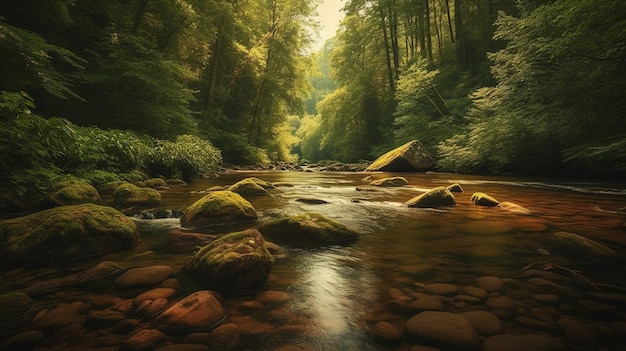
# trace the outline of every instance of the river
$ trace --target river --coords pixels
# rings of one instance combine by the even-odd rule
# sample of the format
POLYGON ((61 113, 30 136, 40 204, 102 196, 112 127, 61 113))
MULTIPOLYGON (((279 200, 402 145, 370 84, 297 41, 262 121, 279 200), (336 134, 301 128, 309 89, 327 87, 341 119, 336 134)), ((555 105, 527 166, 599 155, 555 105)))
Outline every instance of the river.
MULTIPOLYGON (((306 212, 317 212, 340 222, 361 233, 360 239, 352 245, 311 249, 284 247, 286 255, 276 260, 263 290, 285 293, 282 301, 253 305, 256 296, 227 297, 223 302, 229 321, 239 326, 241 338, 235 350, 394 350, 408 350, 422 345, 421 341, 394 335, 397 330, 402 333, 408 320, 420 311, 428 310, 452 312, 486 311, 500 320, 500 334, 553 336, 569 350, 617 349, 624 340, 626 329, 626 265, 623 259, 604 264, 554 252, 550 244, 552 234, 562 231, 575 233, 597 241, 623 254, 626 250, 626 221, 616 210, 626 206, 626 188, 625 184, 567 180, 490 177, 453 174, 256 171, 240 171, 194 181, 188 185, 162 191, 163 207, 181 209, 203 196, 211 186, 226 186, 250 176, 281 184, 268 195, 248 198, 259 214, 259 223, 201 228, 194 231, 219 235, 227 232, 255 227, 269 219, 306 212), (456 206, 443 209, 408 208, 402 203, 430 188, 460 183, 463 193, 455 193, 456 206), (577 301, 568 301, 562 296, 529 289, 525 284, 533 272, 544 278, 556 274, 579 283, 567 287, 583 296, 577 301), (474 192, 484 192, 501 201, 511 202, 528 209, 524 213, 472 205, 470 198, 474 192), (395 188, 368 188, 363 177, 404 176, 410 186, 395 188), (591 334, 582 345, 561 322, 566 318, 575 319, 591 334), (483 276, 505 283, 503 287, 488 289, 477 283, 483 276), (326 205, 300 203, 299 198, 325 199, 326 205), (562 268, 541 272, 524 269, 529 267, 562 268), (596 283, 603 287, 599 294, 588 283, 596 283), (503 298, 509 303, 499 305, 491 298, 503 298)), ((135 250, 106 256, 126 268, 168 264, 177 272, 191 256, 192 252, 170 252, 162 244, 163 239, 172 229, 191 230, 180 227, 177 219, 137 220, 143 242, 135 250)), ((5 273, 3 279, 17 279, 19 275, 39 275, 49 279, 63 270, 39 270, 35 272, 5 273)), ((79 286, 71 294, 117 294, 113 292, 81 291, 79 286)), ((43 297, 47 304, 58 303, 61 293, 43 297)), ((442 344, 434 343, 441 350, 454 349, 442 344)), ((82 339, 76 345, 93 345, 82 339)), ((491 335, 481 333, 481 343, 491 335)))

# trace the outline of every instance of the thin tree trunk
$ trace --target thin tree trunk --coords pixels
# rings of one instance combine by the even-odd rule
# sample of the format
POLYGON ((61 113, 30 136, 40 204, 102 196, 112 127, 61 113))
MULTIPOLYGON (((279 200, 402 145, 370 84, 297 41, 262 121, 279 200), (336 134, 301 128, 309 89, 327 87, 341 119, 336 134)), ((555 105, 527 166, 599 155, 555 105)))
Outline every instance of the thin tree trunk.
POLYGON ((386 23, 384 10, 382 6, 380 6, 379 9, 380 18, 381 22, 381 26, 383 31, 383 36, 385 53, 386 57, 386 62, 388 77, 389 86, 391 91, 395 91, 394 77, 393 72, 390 54, 389 44, 389 40, 388 36, 386 23))
POLYGON ((427 44, 426 42, 427 50, 427 54, 428 60, 431 64, 433 61, 433 57, 432 38, 430 24, 430 11, 429 0, 424 0, 424 5, 425 5, 424 9, 425 29, 425 33, 427 44))
POLYGON ((451 42, 453 45, 455 42, 455 36, 453 31, 451 15, 450 10, 449 0, 445 0, 446 10, 447 14, 447 18, 451 42))
POLYGON ((133 18, 133 24, 131 30, 131 34, 137 34, 138 31, 147 7, 149 0, 140 0, 137 9, 133 18))

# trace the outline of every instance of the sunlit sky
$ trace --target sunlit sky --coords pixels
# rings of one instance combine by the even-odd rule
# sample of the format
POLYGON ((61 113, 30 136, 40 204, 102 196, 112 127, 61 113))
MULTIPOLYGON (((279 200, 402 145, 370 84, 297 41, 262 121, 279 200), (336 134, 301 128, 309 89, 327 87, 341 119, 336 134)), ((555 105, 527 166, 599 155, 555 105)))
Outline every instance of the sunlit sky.
POLYGON ((316 40, 313 46, 315 51, 319 50, 323 45, 326 40, 334 36, 339 26, 339 23, 344 16, 343 12, 341 10, 345 3, 345 0, 323 0, 317 9, 318 15, 317 19, 320 23, 322 28, 320 29, 319 38, 315 38, 316 40))

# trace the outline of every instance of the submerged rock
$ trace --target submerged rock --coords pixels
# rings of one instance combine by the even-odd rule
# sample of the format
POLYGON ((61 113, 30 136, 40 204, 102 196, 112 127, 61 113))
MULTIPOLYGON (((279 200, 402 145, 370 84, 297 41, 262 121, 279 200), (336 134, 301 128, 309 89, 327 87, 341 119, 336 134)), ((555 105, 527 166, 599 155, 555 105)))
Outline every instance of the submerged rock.
POLYGON ((463 190, 460 184, 456 183, 450 185, 446 188, 452 192, 459 192, 459 193, 463 192, 463 190))
POLYGON ((474 205, 479 206, 491 207, 499 205, 499 201, 498 201, 494 198, 484 193, 480 192, 476 192, 471 196, 471 200, 474 205))
POLYGON ((453 206, 457 204, 454 197, 448 188, 444 187, 437 187, 418 196, 404 203, 409 207, 428 208, 434 208, 446 206, 453 206))
POLYGON ((286 243, 299 246, 324 245, 341 245, 354 243, 359 237, 358 233, 342 224, 336 221, 316 213, 304 213, 292 217, 276 220, 265 223, 259 227, 259 231, 269 238, 282 243, 286 243))
POLYGON ((180 220, 181 226, 193 226, 234 222, 252 220, 256 220, 257 216, 256 212, 251 203, 238 194, 230 191, 215 191, 203 197, 188 207, 180 220))
POLYGON ((403 177, 392 177, 390 178, 386 178, 375 180, 369 183, 369 185, 375 186, 388 187, 401 187, 407 185, 408 185, 408 181, 403 177))
POLYGON ((436 311, 427 311, 417 314, 408 320, 405 327, 405 334, 411 339, 423 341, 446 349, 463 350, 481 350, 481 341, 474 327, 467 319, 453 313, 436 311))
POLYGON ((590 259, 596 261, 602 261, 615 259, 618 257, 618 253, 612 249, 600 243, 577 234, 565 232, 557 232, 552 237, 550 245, 553 249, 561 252, 566 255, 576 258, 590 259))
POLYGON ((134 221, 113 208, 91 204, 62 206, 32 214, 27 216, 4 220, 0 222, 0 260, 5 262, 38 265, 56 265, 91 257, 95 257, 134 246, 139 240, 139 234, 134 221))
POLYGON ((228 234, 202 247, 183 268, 203 287, 223 292, 245 292, 255 289, 265 282, 270 272, 274 259, 265 246, 265 240, 259 231, 252 229, 228 234))
POLYGON ((100 199, 100 196, 97 190, 91 185, 85 182, 77 181, 69 181, 58 184, 55 191, 47 195, 43 203, 51 207, 69 205, 76 205, 86 203, 94 203, 100 199))
POLYGON ((428 152, 418 140, 414 140, 405 144, 382 155, 366 168, 366 171, 387 171, 391 172, 414 171, 424 171, 432 167, 433 163, 433 159, 428 152))
POLYGON ((30 297, 24 293, 20 292, 10 292, 5 294, 0 294, 0 328, 10 324, 14 321, 26 315, 32 310, 34 303, 30 297))
POLYGON ((155 324, 158 329, 168 333, 188 333, 198 331, 209 331, 226 321, 225 310, 215 296, 206 290, 201 290, 190 295, 181 300, 169 308, 156 319, 155 324))

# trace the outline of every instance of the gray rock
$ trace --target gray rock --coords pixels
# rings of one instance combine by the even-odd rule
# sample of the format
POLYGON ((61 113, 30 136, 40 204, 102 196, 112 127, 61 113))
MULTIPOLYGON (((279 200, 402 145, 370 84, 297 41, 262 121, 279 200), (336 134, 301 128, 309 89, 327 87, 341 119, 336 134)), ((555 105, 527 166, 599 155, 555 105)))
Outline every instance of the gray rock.
POLYGON ((573 344, 588 347, 592 347, 596 346, 598 341, 597 336, 593 329, 578 320, 570 318, 563 318, 558 321, 559 327, 567 337, 573 344))
POLYGON ((499 277, 493 276, 484 276, 476 279, 476 282, 477 286, 483 289, 488 292, 497 292, 501 290, 504 286, 504 282, 499 277))
POLYGON ((469 320, 476 330, 480 336, 484 336, 486 337, 494 335, 500 333, 502 329, 502 325, 500 320, 497 316, 492 313, 485 311, 471 311, 467 312, 463 312, 458 315, 469 320))
POLYGON ((382 155, 366 168, 366 171, 387 171, 391 172, 414 171, 423 171, 431 168, 433 164, 433 160, 428 152, 418 140, 414 140, 405 144, 382 155))
POLYGON ((450 191, 445 187, 437 187, 420 195, 413 198, 404 204, 409 207, 426 208, 435 208, 448 206, 452 206, 456 205, 456 201, 454 197, 450 191))
POLYGON ((149 286, 157 285, 163 281, 171 275, 173 271, 172 267, 163 265, 157 265, 153 266, 129 269, 116 279, 115 284, 119 286, 126 287, 149 286))
POLYGON ((564 351, 567 349, 560 339, 554 337, 543 335, 523 335, 501 334, 497 334, 486 339, 486 340, 483 344, 483 351, 527 351, 531 350, 538 351, 564 351))
POLYGON ((187 333, 195 331, 209 331, 226 321, 225 312, 222 306, 213 294, 206 290, 202 290, 194 293, 181 300, 169 308, 156 319, 155 324, 157 328, 169 333, 178 333, 183 332, 187 333))
POLYGON ((619 257, 618 253, 614 250, 600 243, 577 234, 565 232, 558 232, 553 235, 550 244, 552 249, 577 259, 589 259, 595 261, 608 261, 613 260, 619 257))

